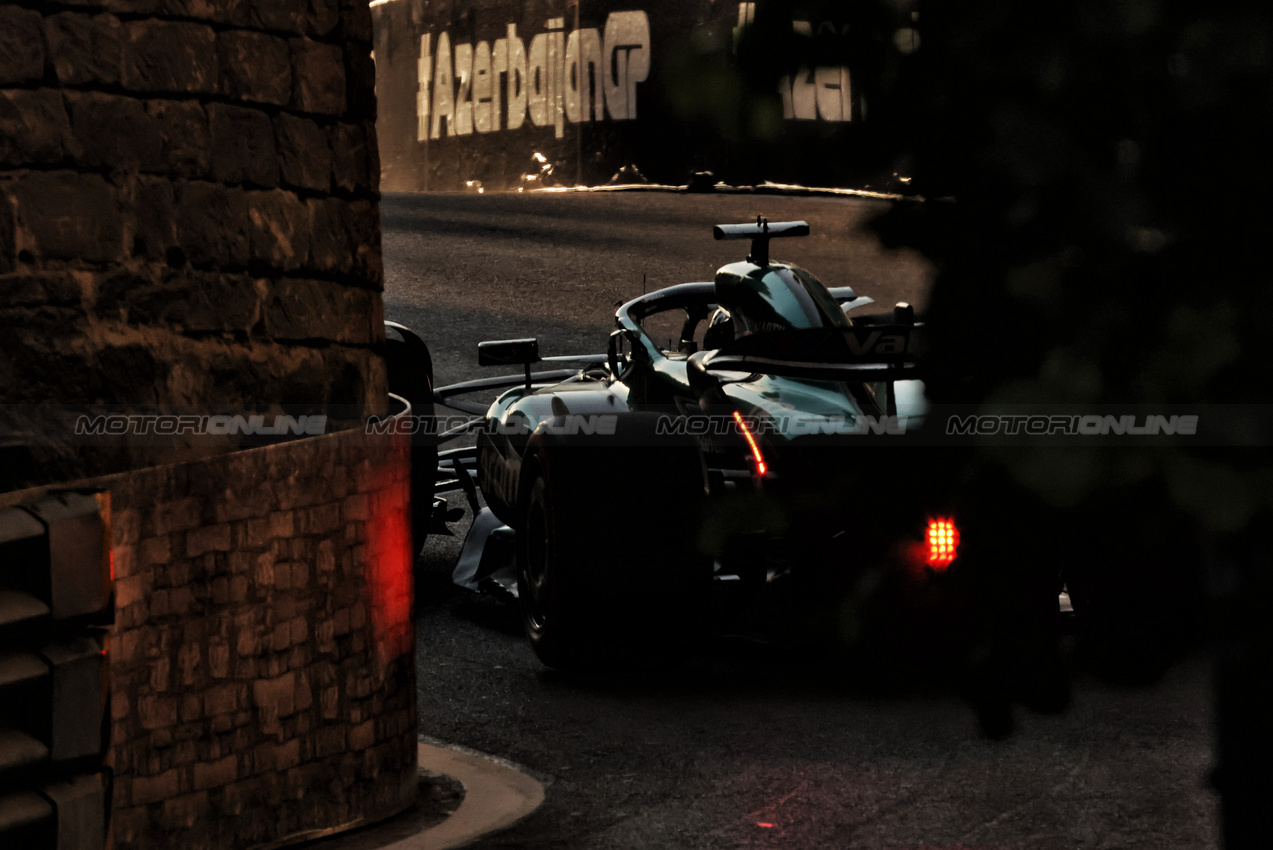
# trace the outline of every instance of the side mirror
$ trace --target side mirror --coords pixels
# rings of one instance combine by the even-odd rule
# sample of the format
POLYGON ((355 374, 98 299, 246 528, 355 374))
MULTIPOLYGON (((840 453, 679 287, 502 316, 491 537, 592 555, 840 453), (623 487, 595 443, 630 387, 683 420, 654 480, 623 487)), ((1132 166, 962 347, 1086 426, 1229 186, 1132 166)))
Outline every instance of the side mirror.
POLYGON ((716 396, 721 383, 719 378, 705 369, 703 363, 709 357, 709 352, 705 351, 692 354, 687 361, 687 380, 693 390, 702 398, 709 398, 714 402, 719 400, 716 396))
POLYGON ((540 361, 537 338, 494 341, 486 341, 478 343, 478 360, 480 366, 529 365, 540 361))
POLYGON ((608 342, 607 361, 612 375, 617 379, 620 374, 620 356, 622 349, 624 338, 624 331, 620 329, 614 331, 610 334, 608 342))

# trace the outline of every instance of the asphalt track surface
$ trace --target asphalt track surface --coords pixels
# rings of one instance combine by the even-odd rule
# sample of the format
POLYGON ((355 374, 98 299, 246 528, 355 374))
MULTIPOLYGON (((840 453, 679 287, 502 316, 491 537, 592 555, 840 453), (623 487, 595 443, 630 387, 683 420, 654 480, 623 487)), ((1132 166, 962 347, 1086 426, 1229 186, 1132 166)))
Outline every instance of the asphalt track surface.
MULTIPOLYGON (((972 711, 958 697, 913 682, 907 687, 877 687, 785 649, 725 640, 711 641, 675 672, 636 676, 620 670, 600 679, 567 678, 541 667, 526 644, 511 605, 454 589, 448 583, 460 538, 432 538, 421 557, 417 589, 420 733, 523 764, 547 786, 546 802, 531 818, 476 845, 488 848, 1145 848, 1217 848, 1217 799, 1207 783, 1211 767, 1209 669, 1204 659, 1187 660, 1150 688, 1122 689, 1099 682, 1077 664, 1072 705, 1063 715, 1038 715, 1019 710, 1014 736, 998 742, 981 738, 972 711)), ((882 250, 864 225, 884 207, 878 202, 748 196, 609 195, 385 197, 386 317, 418 328, 432 346, 440 382, 481 376, 474 347, 479 339, 539 336, 544 354, 602 351, 617 301, 640 293, 642 272, 649 288, 709 277, 716 266, 742 257, 746 244, 712 242, 711 224, 767 217, 810 220, 815 236, 775 246, 774 254, 808 267, 830 285, 849 285, 887 305, 899 299, 922 305, 930 272, 920 257, 882 250)))

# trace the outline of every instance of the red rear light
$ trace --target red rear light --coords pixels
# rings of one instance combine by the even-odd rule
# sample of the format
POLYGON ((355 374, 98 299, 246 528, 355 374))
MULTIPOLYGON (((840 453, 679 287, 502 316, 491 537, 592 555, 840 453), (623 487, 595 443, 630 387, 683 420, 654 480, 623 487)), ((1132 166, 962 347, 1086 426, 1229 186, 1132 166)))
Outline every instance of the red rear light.
POLYGON ((733 413, 733 417, 750 448, 756 465, 757 472, 759 477, 764 477, 768 469, 757 441, 741 415, 736 409, 733 413))
POLYGON ((928 566, 936 570, 944 570, 953 562, 956 556, 959 539, 959 532, 952 519, 929 519, 926 534, 926 562, 928 566))

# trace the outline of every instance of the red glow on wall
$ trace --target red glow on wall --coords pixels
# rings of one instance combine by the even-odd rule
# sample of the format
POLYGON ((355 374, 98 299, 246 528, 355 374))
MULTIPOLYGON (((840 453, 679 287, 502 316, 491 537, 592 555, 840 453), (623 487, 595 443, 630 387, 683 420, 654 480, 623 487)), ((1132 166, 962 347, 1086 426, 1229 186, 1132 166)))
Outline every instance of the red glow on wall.
POLYGON ((378 653, 383 662, 402 655, 411 649, 414 639, 412 615, 413 577, 413 553, 410 523, 410 494, 408 480, 400 468, 389 466, 379 470, 370 494, 371 508, 366 540, 366 574, 369 587, 370 607, 369 619, 378 653))

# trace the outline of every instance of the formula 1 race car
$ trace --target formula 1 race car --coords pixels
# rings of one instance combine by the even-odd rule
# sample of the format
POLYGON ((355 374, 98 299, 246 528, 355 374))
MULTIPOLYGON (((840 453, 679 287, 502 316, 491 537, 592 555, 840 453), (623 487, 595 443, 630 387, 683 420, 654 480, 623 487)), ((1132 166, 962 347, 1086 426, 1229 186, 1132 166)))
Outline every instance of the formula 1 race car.
POLYGON ((544 664, 565 669, 674 657, 724 609, 754 610, 758 599, 780 599, 790 627, 800 634, 831 634, 851 643, 890 618, 899 599, 925 599, 962 552, 941 471, 922 453, 902 449, 906 430, 922 419, 924 408, 916 362, 923 326, 906 303, 882 314, 864 310, 874 302, 845 286, 829 289, 799 266, 769 259, 770 240, 809 234, 805 222, 769 223, 759 217, 755 223, 715 226, 715 239, 751 239, 748 259, 719 268, 713 281, 681 284, 652 292, 620 305, 605 354, 541 358, 535 338, 480 343, 481 365, 522 367, 521 374, 433 388, 425 343, 408 329, 388 323, 390 386, 426 418, 444 407, 473 415, 416 449, 417 537, 454 517, 437 493, 465 491, 475 518, 453 578, 461 586, 516 597, 531 645, 544 664), (437 453, 437 444, 475 432, 477 446, 437 453), (503 390, 490 405, 464 400, 468 393, 503 390), (533 373, 537 362, 562 367, 533 373))

